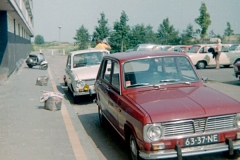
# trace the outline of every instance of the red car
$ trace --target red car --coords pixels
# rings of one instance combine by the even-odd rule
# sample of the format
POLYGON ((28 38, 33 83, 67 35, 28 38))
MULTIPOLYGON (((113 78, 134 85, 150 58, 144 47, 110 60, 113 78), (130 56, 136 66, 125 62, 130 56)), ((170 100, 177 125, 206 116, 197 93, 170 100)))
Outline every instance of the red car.
POLYGON ((157 159, 175 157, 180 159, 184 156, 199 155, 209 153, 213 153, 226 151, 230 157, 238 157, 240 146, 240 103, 224 94, 205 86, 199 77, 189 57, 183 53, 154 51, 138 51, 132 52, 118 53, 104 56, 95 81, 96 101, 98 107, 100 123, 103 125, 108 121, 113 127, 127 143, 130 150, 131 159, 135 160, 140 157, 143 159, 157 159))
POLYGON ((237 79, 238 77, 240 81, 240 61, 237 61, 237 62, 233 64, 234 71, 234 75, 237 79))

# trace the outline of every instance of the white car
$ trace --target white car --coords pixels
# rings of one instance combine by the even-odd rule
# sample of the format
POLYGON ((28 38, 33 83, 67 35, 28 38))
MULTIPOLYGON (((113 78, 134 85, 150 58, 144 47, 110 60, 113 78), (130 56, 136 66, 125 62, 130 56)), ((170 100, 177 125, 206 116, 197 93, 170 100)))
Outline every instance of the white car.
POLYGON ((72 92, 74 103, 79 103, 81 99, 80 96, 87 95, 91 96, 95 93, 94 88, 94 84, 100 64, 104 55, 110 54, 110 52, 106 50, 102 49, 98 49, 90 48, 92 49, 74 51, 69 53, 67 60, 66 69, 65 68, 66 75, 64 75, 64 82, 66 87, 67 85, 69 93, 70 92, 72 92))
MULTIPOLYGON (((199 45, 193 45, 187 52, 188 56, 192 59, 191 60, 198 70, 199 69, 203 69, 207 67, 205 66, 215 66, 216 64, 215 60, 212 53, 208 51, 209 47, 214 48, 216 47, 216 44, 203 44, 199 45)), ((222 44, 222 50, 219 61, 221 66, 222 64, 224 67, 228 67, 233 64, 239 59, 240 59, 240 52, 237 53, 227 52, 224 50, 228 50, 229 45, 227 44, 222 44)))

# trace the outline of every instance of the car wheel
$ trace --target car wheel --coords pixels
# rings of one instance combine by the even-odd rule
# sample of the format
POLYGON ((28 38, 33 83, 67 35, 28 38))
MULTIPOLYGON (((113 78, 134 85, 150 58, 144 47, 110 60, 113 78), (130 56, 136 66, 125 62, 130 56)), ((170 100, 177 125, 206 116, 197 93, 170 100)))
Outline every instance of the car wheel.
POLYGON ((205 69, 206 67, 206 63, 203 61, 199 61, 196 66, 198 70, 199 69, 205 69))
POLYGON ((132 160, 138 160, 139 158, 139 150, 137 145, 136 140, 133 134, 130 134, 129 139, 129 143, 128 141, 130 151, 130 155, 132 160))
POLYGON ((80 102, 80 96, 74 96, 73 99, 75 104, 79 104, 80 102))
POLYGON ((229 65, 223 65, 224 68, 229 68, 231 66, 229 65))
POLYGON ((99 121, 101 126, 105 126, 106 122, 106 120, 102 112, 102 111, 101 107, 98 107, 98 109, 99 121))
POLYGON ((229 153, 228 152, 224 152, 225 157, 229 159, 238 159, 240 156, 240 150, 234 150, 234 151, 233 155, 229 155, 229 153))
POLYGON ((68 87, 68 92, 71 93, 72 92, 69 86, 68 87))

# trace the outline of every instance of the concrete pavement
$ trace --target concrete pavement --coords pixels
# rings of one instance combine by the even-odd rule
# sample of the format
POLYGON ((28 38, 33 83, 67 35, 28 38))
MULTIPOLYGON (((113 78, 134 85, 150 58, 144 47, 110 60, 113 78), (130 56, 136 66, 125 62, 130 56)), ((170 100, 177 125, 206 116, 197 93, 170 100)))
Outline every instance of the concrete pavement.
POLYGON ((92 142, 83 127, 69 101, 64 97, 62 101, 62 109, 59 111, 50 111, 44 109, 44 103, 40 103, 40 98, 42 95, 42 90, 64 93, 61 89, 60 85, 52 72, 51 67, 47 70, 41 70, 37 67, 30 69, 24 62, 21 67, 15 72, 5 81, 0 86, 0 160, 33 160, 31 159, 39 160, 70 160, 77 159, 86 160, 84 159, 96 160, 100 158, 92 142), (37 86, 36 81, 37 77, 45 75, 49 77, 48 86, 37 86))

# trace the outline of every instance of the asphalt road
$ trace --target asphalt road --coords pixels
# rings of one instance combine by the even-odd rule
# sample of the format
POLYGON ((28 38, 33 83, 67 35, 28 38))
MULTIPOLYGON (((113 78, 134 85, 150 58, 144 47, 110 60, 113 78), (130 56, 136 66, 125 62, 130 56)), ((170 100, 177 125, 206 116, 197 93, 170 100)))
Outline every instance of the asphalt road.
MULTIPOLYGON (((64 93, 68 98, 85 129, 91 140, 97 149, 101 160, 106 160, 104 159, 113 160, 130 160, 124 141, 121 138, 110 125, 109 125, 104 128, 101 127, 98 120, 98 116, 97 105, 92 102, 95 97, 82 97, 82 102, 79 104, 74 104, 71 94, 67 90, 63 83, 63 75, 65 74, 66 56, 59 54, 53 55, 52 56, 50 52, 45 54, 51 70, 54 76, 56 76, 59 84, 61 84, 64 93)), ((198 74, 202 77, 208 77, 209 81, 204 84, 228 95, 239 101, 240 101, 239 91, 240 89, 240 81, 233 76, 233 68, 231 67, 229 68, 223 68, 216 70, 213 68, 209 68, 202 70, 197 70, 198 74)), ((191 159, 200 160, 227 160, 221 152, 217 154, 210 154, 199 156, 186 157, 184 160, 193 160, 191 159)))

